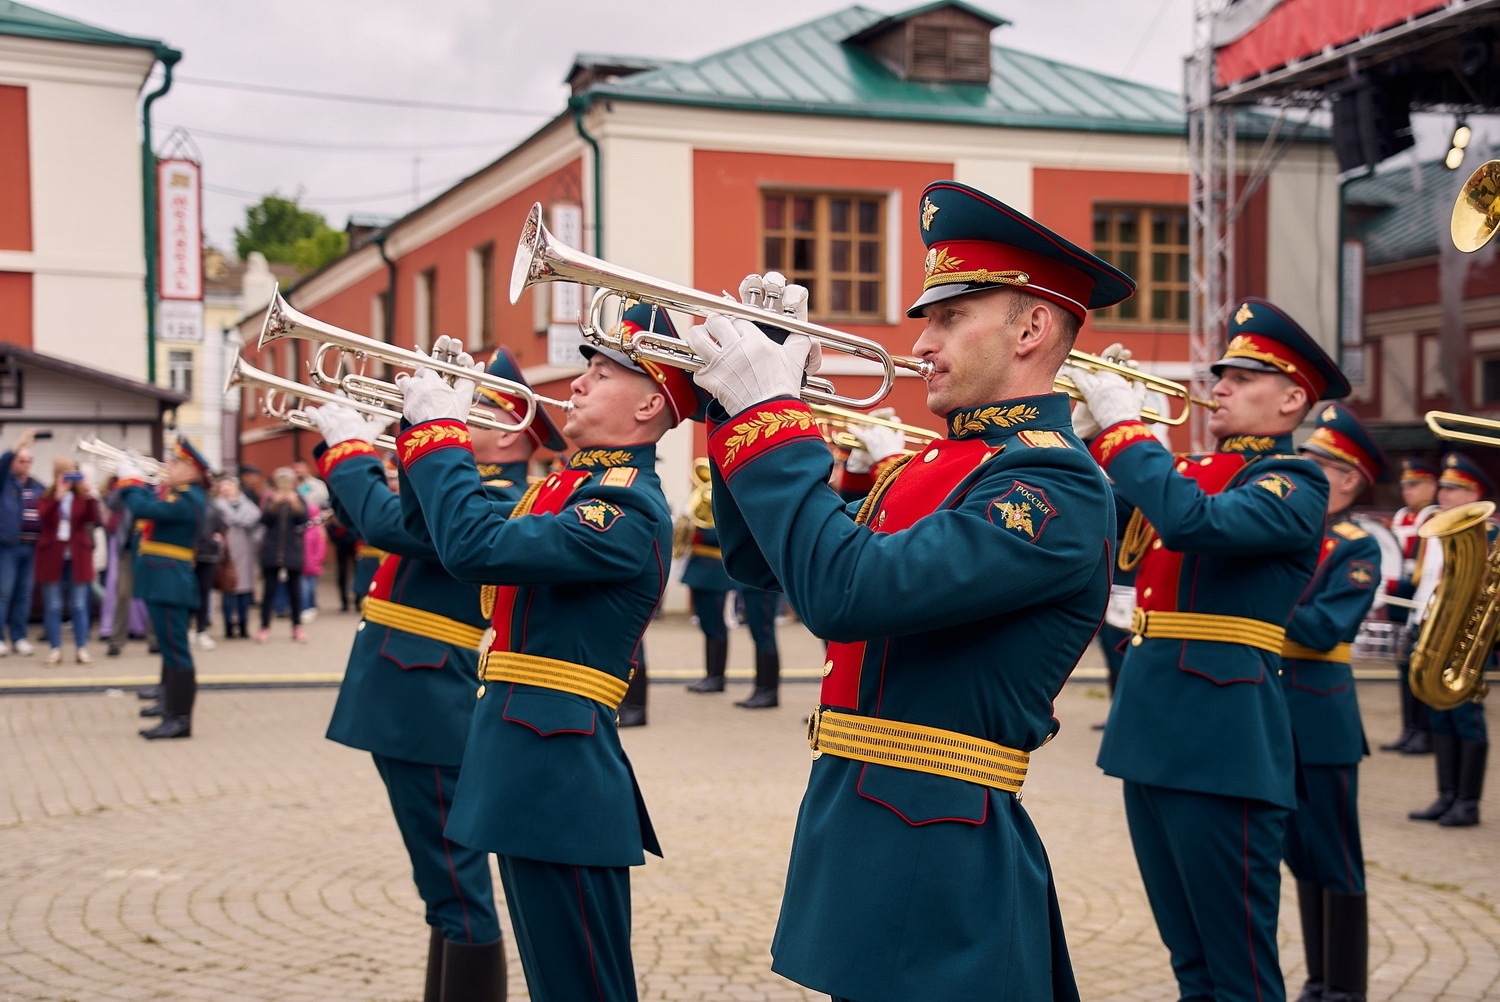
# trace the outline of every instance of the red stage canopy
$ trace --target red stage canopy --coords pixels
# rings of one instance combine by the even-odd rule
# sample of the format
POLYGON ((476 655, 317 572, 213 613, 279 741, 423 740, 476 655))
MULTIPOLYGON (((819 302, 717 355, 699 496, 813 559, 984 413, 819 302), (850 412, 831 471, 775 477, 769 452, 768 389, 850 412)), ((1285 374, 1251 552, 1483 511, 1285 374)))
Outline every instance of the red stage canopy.
MULTIPOLYGON (((1447 6, 1446 0, 1283 0, 1233 39, 1215 42, 1215 85, 1223 88, 1340 46, 1447 6)), ((1221 16, 1221 21, 1231 21, 1238 12, 1235 4, 1221 16)), ((1253 5, 1247 1, 1242 8, 1246 13, 1253 5)))

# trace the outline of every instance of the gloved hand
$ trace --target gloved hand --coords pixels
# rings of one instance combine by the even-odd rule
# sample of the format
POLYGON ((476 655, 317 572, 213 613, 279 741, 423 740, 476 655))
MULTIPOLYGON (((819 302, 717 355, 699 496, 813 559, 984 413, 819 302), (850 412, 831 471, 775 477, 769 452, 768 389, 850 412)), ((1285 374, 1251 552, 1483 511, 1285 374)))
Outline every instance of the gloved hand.
MULTIPOLYGON (((764 275, 750 274, 740 283, 739 294, 741 302, 786 315, 806 323, 808 314, 808 290, 801 285, 787 283, 785 276, 778 272, 771 271, 764 275)), ((814 340, 804 371, 811 376, 820 370, 822 360, 821 345, 814 340)))
POLYGON ((1096 437, 1103 429, 1125 421, 1139 420, 1143 409, 1144 385, 1138 382, 1127 380, 1120 374, 1108 371, 1090 372, 1071 366, 1064 366, 1062 372, 1072 380, 1083 398, 1073 411, 1072 420, 1075 432, 1082 440, 1096 437))
MULTIPOLYGON (((1102 420, 1086 399, 1077 403, 1072 413, 1072 423, 1076 436, 1086 441, 1098 435, 1103 429, 1119 422, 1112 420, 1102 420)), ((1104 359, 1134 369, 1139 367, 1132 357, 1132 352, 1117 342, 1107 347, 1099 356, 1104 359)), ((1144 406, 1145 388, 1143 383, 1131 381, 1112 373, 1103 373, 1123 382, 1132 390, 1137 398, 1136 411, 1132 418, 1121 418, 1117 420, 1138 419, 1144 406)), ((1074 366, 1064 365, 1061 374, 1066 375, 1082 388, 1075 377, 1081 370, 1074 366)), ((1086 379, 1090 374, 1084 373, 1086 379)))
POLYGON ((812 341, 805 335, 789 334, 784 343, 779 346, 749 321, 712 313, 702 325, 693 326, 686 333, 685 342, 706 364, 693 374, 694 382, 718 399, 730 414, 736 414, 750 406, 779 396, 800 394, 804 372, 812 350, 812 341))
POLYGON ((140 481, 147 481, 143 469, 127 458, 121 458, 115 465, 115 475, 119 481, 135 480, 140 481))
MULTIPOLYGON (((410 375, 403 373, 395 377, 396 384, 403 394, 403 416, 411 425, 441 419, 466 421, 471 408, 476 381, 472 379, 458 377, 451 385, 435 370, 423 366, 410 375)), ((437 339, 433 347, 434 357, 443 358, 450 355, 455 364, 475 370, 476 375, 484 370, 482 364, 477 362, 465 351, 454 351, 455 344, 461 346, 461 342, 454 338, 444 336, 437 339)))
MULTIPOLYGON (((850 422, 848 431, 861 441, 861 447, 852 450, 845 464, 848 471, 857 474, 866 473, 881 461, 891 456, 898 455, 905 451, 905 436, 899 430, 879 425, 850 422)), ((894 408, 884 407, 870 412, 870 416, 892 421, 898 421, 894 408)))
POLYGON ((322 435, 327 445, 332 446, 351 440, 372 442, 384 432, 391 421, 375 417, 368 417, 350 407, 338 404, 329 404, 304 408, 304 413, 322 435))

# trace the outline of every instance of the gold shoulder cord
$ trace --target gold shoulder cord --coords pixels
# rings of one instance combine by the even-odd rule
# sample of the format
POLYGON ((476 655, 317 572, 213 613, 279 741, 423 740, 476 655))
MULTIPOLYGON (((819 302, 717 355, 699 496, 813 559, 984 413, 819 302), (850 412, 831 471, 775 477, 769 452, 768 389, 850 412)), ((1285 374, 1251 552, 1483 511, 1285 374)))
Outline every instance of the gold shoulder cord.
POLYGON ((1135 570, 1150 546, 1156 535, 1155 529, 1145 518, 1141 510, 1137 507, 1132 513, 1121 540, 1117 564, 1119 569, 1126 572, 1135 570))
MULTIPOLYGON (((511 518, 521 517, 529 514, 542 487, 545 482, 544 478, 531 483, 514 509, 511 518)), ((494 610, 498 594, 498 586, 488 585, 481 586, 480 599, 481 613, 484 619, 489 620, 493 617, 494 610)))
POLYGON ((893 481, 895 477, 911 459, 913 455, 907 455, 891 463, 876 482, 862 504, 855 518, 856 523, 862 525, 867 524, 870 515, 880 498, 893 481))

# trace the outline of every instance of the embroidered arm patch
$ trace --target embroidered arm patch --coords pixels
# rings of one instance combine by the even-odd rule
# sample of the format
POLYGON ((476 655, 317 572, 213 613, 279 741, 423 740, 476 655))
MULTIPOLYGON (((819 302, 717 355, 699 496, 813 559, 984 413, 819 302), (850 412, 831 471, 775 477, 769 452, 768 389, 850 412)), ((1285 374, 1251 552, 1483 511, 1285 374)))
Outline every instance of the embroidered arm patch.
POLYGON ((582 524, 600 532, 607 531, 624 513, 619 507, 598 499, 575 504, 574 510, 582 524))
POLYGON ((1351 585, 1362 590, 1366 590, 1373 586, 1378 579, 1373 565, 1367 561, 1352 561, 1347 574, 1347 579, 1351 585))
POLYGON ((1262 487, 1274 494, 1279 498, 1286 499, 1296 488, 1296 484, 1289 478, 1279 473, 1270 473, 1254 482, 1256 486, 1262 487))
POLYGON ((994 500, 988 506, 987 513, 991 522, 1004 529, 1015 533, 1031 543, 1039 539, 1048 521, 1056 514, 1056 510, 1044 492, 1016 480, 1007 492, 994 500))

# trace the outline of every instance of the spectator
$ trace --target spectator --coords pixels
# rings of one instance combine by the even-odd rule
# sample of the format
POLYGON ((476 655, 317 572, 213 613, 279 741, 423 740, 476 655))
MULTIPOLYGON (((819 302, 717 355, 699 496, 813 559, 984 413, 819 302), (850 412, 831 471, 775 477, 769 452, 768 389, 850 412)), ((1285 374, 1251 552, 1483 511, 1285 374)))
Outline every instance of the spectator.
POLYGON ((304 625, 313 621, 317 614, 316 591, 323 569, 327 551, 327 538, 323 524, 325 519, 319 506, 309 501, 307 505, 308 519, 304 532, 304 561, 299 586, 301 590, 302 621, 304 625))
POLYGON ((306 503, 314 505, 320 510, 329 507, 329 493, 326 484, 312 472, 308 463, 303 460, 296 460, 293 465, 293 470, 296 476, 296 490, 306 503))
MULTIPOLYGON (((115 478, 111 478, 109 490, 105 498, 105 505, 109 512, 107 529, 110 539, 112 570, 107 576, 108 611, 101 610, 101 640, 108 639, 107 657, 119 656, 130 636, 144 636, 147 640, 149 653, 155 653, 159 650, 143 601, 134 598, 134 556, 139 537, 135 520, 125 508, 123 497, 115 478)), ((152 686, 143 690, 148 699, 160 699, 159 687, 152 686)))
POLYGON ((325 524, 328 537, 334 551, 337 583, 341 612, 348 612, 355 597, 351 593, 356 552, 359 542, 355 535, 330 512, 328 520, 325 524))
POLYGON ((243 494, 258 508, 262 506, 267 490, 266 478, 258 466, 251 464, 241 464, 240 469, 240 487, 243 494))
POLYGON ((36 502, 45 487, 30 474, 33 458, 28 447, 36 435, 35 429, 26 429, 11 448, 0 454, 0 657, 12 650, 25 656, 34 653, 34 648, 26 636, 31 604, 37 523, 36 502), (11 644, 7 645, 5 631, 8 626, 11 644))
POLYGON ((285 581, 290 607, 293 639, 300 642, 307 640, 300 616, 301 596, 299 580, 305 557, 304 528, 308 520, 307 505, 298 495, 295 473, 289 468, 279 468, 274 472, 272 489, 263 506, 261 522, 266 532, 260 546, 259 560, 263 576, 263 588, 261 605, 261 627, 256 636, 258 644, 268 641, 274 600, 278 584, 285 581))
POLYGON ((94 531, 100 522, 100 509, 92 488, 70 457, 54 457, 54 481, 38 498, 39 535, 36 545, 35 578, 42 587, 44 607, 44 626, 50 649, 44 663, 54 665, 62 663, 62 611, 65 601, 69 606, 76 646, 76 661, 81 664, 93 663, 87 648, 90 629, 89 601, 94 572, 94 531))
POLYGON ((199 605, 195 613, 196 631, 191 642, 203 649, 213 649, 216 645, 209 632, 212 624, 212 593, 221 557, 225 525, 222 514, 214 504, 208 503, 195 544, 195 569, 199 590, 199 605))
POLYGON ((261 512, 258 504, 242 491, 239 481, 232 477, 226 477, 217 484, 212 507, 224 525, 221 559, 228 559, 232 568, 233 581, 220 581, 220 587, 226 639, 248 638, 248 618, 255 582, 256 569, 259 565, 258 544, 261 522, 261 512))

